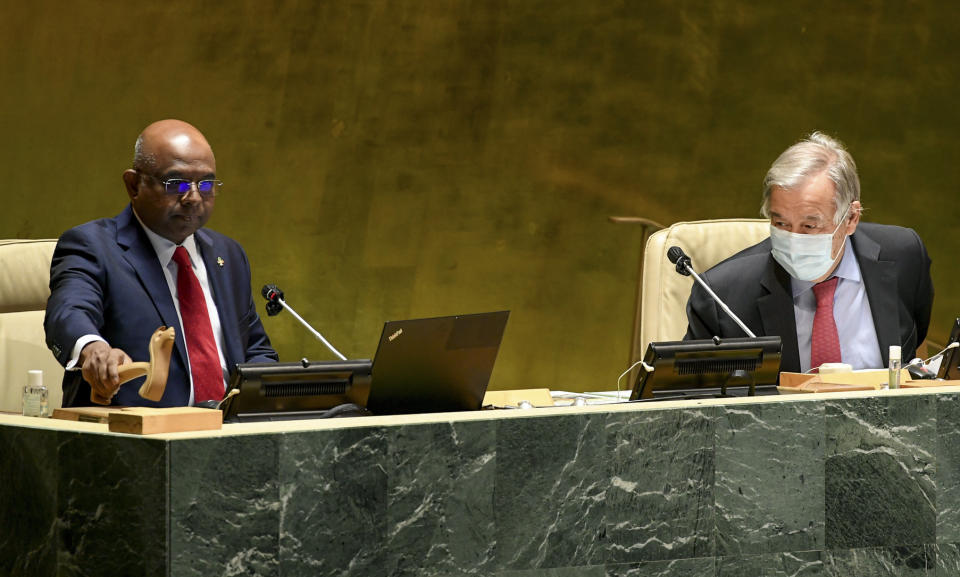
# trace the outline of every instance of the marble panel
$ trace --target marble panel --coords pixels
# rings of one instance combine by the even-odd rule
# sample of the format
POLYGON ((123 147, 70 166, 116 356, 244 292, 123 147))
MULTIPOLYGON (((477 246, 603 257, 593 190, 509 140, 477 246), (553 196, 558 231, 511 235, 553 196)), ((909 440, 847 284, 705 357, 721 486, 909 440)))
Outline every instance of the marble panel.
POLYGON ((828 577, 932 577, 935 573, 935 562, 936 552, 932 547, 919 545, 889 548, 869 548, 828 551, 824 553, 826 570, 824 574, 828 577))
POLYGON ((391 576, 412 575, 442 575, 490 570, 493 564, 495 543, 493 499, 496 461, 495 455, 496 425, 490 422, 462 422, 390 428, 388 436, 387 483, 387 518, 386 537, 382 547, 381 563, 391 576))
POLYGON ((941 394, 936 397, 937 422, 936 429, 936 534, 938 543, 949 543, 960 542, 960 395, 952 394, 941 394))
POLYGON ((823 551, 804 551, 800 552, 784 552, 737 556, 717 557, 717 577, 820 577, 825 575, 824 556, 823 551))
POLYGON ((279 435, 250 435, 242 436, 180 440, 171 443, 170 470, 175 472, 170 481, 170 544, 170 575, 192 576, 253 574, 263 576, 278 575, 280 504, 277 476, 279 435))
POLYGON ((716 573, 715 560, 714 557, 694 558, 654 561, 624 564, 607 565, 606 577, 687 577, 691 576, 702 577, 713 577, 716 573))
POLYGON ((376 427, 286 434, 282 440, 279 464, 279 486, 281 502, 279 533, 280 537, 280 575, 286 576, 360 575, 374 577, 388 574, 382 550, 387 534, 387 479, 391 468, 388 461, 388 436, 387 429, 376 427))
POLYGON ((715 497, 716 501, 717 555, 728 556, 788 551, 822 550, 824 541, 824 413, 822 404, 794 402, 756 405, 734 405, 721 408, 717 424, 715 497))
POLYGON ((609 483, 608 471, 609 455, 606 450, 605 435, 606 414, 572 414, 560 416, 535 416, 498 421, 494 491, 494 507, 496 539, 495 569, 529 569, 599 565, 605 562, 605 524, 603 514, 604 500, 609 483))
POLYGON ((714 574, 718 577, 763 577, 763 559, 761 554, 749 555, 717 557, 715 560, 716 569, 714 574))
POLYGON ((921 545, 935 542, 936 516, 934 483, 936 435, 936 408, 934 396, 885 397, 829 400, 825 402, 826 428, 825 544, 828 549, 839 549, 887 546, 921 545))
POLYGON ((57 484, 58 480, 57 451, 57 432, 39 429, 0 427, 0 526, 0 575, 56 575, 57 557, 57 484))
POLYGON ((601 565, 597 566, 567 567, 541 569, 515 570, 508 570, 496 572, 492 577, 604 577, 609 574, 605 572, 605 567, 601 565))
POLYGON ((764 560, 763 577, 820 577, 826 575, 826 569, 824 561, 825 553, 821 551, 797 551, 793 552, 787 552, 767 554, 763 555, 764 560))
POLYGON ((168 537, 167 528, 168 512, 167 446, 165 442, 143 438, 60 432, 58 436, 57 459, 58 575, 129 575, 158 576, 167 574, 168 537))
POLYGON ((606 496, 606 528, 610 563, 714 556, 715 549, 714 477, 716 408, 693 408, 684 410, 648 411, 611 415, 607 425, 607 442, 612 456, 608 465, 610 484, 606 496))
POLYGON ((954 543, 940 543, 933 546, 936 550, 935 569, 933 575, 936 577, 955 577, 960 575, 960 544, 954 543))

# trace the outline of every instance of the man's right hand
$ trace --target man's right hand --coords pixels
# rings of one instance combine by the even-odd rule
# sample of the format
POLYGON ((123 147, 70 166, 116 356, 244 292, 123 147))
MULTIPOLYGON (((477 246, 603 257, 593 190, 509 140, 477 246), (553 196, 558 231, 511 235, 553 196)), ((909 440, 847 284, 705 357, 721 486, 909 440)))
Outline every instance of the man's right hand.
POLYGON ((119 365, 132 362, 131 358, 121 349, 112 348, 104 341, 95 341, 88 344, 81 350, 78 362, 81 368, 83 378, 92 386, 91 400, 100 404, 110 404, 110 401, 120 387, 118 369, 119 365))

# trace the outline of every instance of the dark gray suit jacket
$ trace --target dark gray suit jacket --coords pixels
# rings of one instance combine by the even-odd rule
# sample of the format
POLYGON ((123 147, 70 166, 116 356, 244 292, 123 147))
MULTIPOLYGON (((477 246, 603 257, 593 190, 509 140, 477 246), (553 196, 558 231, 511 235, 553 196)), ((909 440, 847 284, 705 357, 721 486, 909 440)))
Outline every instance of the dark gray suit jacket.
MULTIPOLYGON (((917 347, 926 337, 933 300, 933 289, 930 273, 930 260, 919 236, 910 228, 861 222, 851 239, 864 282, 884 364, 888 362, 889 345, 901 345, 904 360, 913 358, 917 347)), ((790 275, 771 257, 771 240, 767 239, 719 263, 701 276, 757 336, 780 336, 783 343, 781 371, 799 372, 800 366, 790 275)), ((714 337, 742 337, 747 335, 720 308, 696 282, 687 305, 688 329, 685 339, 708 339, 714 337)))

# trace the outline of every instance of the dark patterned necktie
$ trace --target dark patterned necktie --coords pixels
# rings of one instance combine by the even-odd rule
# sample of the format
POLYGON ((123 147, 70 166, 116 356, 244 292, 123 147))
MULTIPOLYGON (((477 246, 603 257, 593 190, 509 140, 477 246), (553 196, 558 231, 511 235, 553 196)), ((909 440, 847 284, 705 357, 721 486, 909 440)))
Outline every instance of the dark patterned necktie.
POLYGON ((833 312, 834 297, 839 278, 833 277, 828 280, 814 285, 813 290, 816 297, 817 306, 814 318, 811 340, 811 368, 817 368, 824 363, 841 363, 841 351, 838 334, 833 312))

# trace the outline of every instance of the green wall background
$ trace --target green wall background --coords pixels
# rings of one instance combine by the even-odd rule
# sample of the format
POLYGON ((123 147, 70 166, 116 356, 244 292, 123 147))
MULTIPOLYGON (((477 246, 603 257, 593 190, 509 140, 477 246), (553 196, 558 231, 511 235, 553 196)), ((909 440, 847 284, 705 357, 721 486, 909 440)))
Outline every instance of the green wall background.
MULTIPOLYGON (((148 122, 171 116, 191 121, 208 136, 225 186, 209 226, 239 239, 252 257, 254 286, 273 281, 285 289, 290 303, 350 357, 372 357, 384 320, 505 309, 512 311, 491 388, 611 389, 627 364, 641 231, 607 222, 607 215, 641 215, 661 222, 758 215, 760 180, 773 159, 793 141, 818 128, 846 142, 860 168, 866 219, 916 228, 930 248, 937 293, 931 337, 943 341, 960 306, 954 292, 960 112, 957 104, 960 4, 949 2, 815 2, 455 0, 421 2, 270 0, 227 2, 174 0, 148 3, 37 0, 0 7, 0 115, 4 208, 0 214, 2 237, 55 237, 74 224, 120 212, 126 202, 120 174, 131 163, 133 139, 148 122)), ((263 319, 283 360, 330 356, 288 315, 263 319)))

